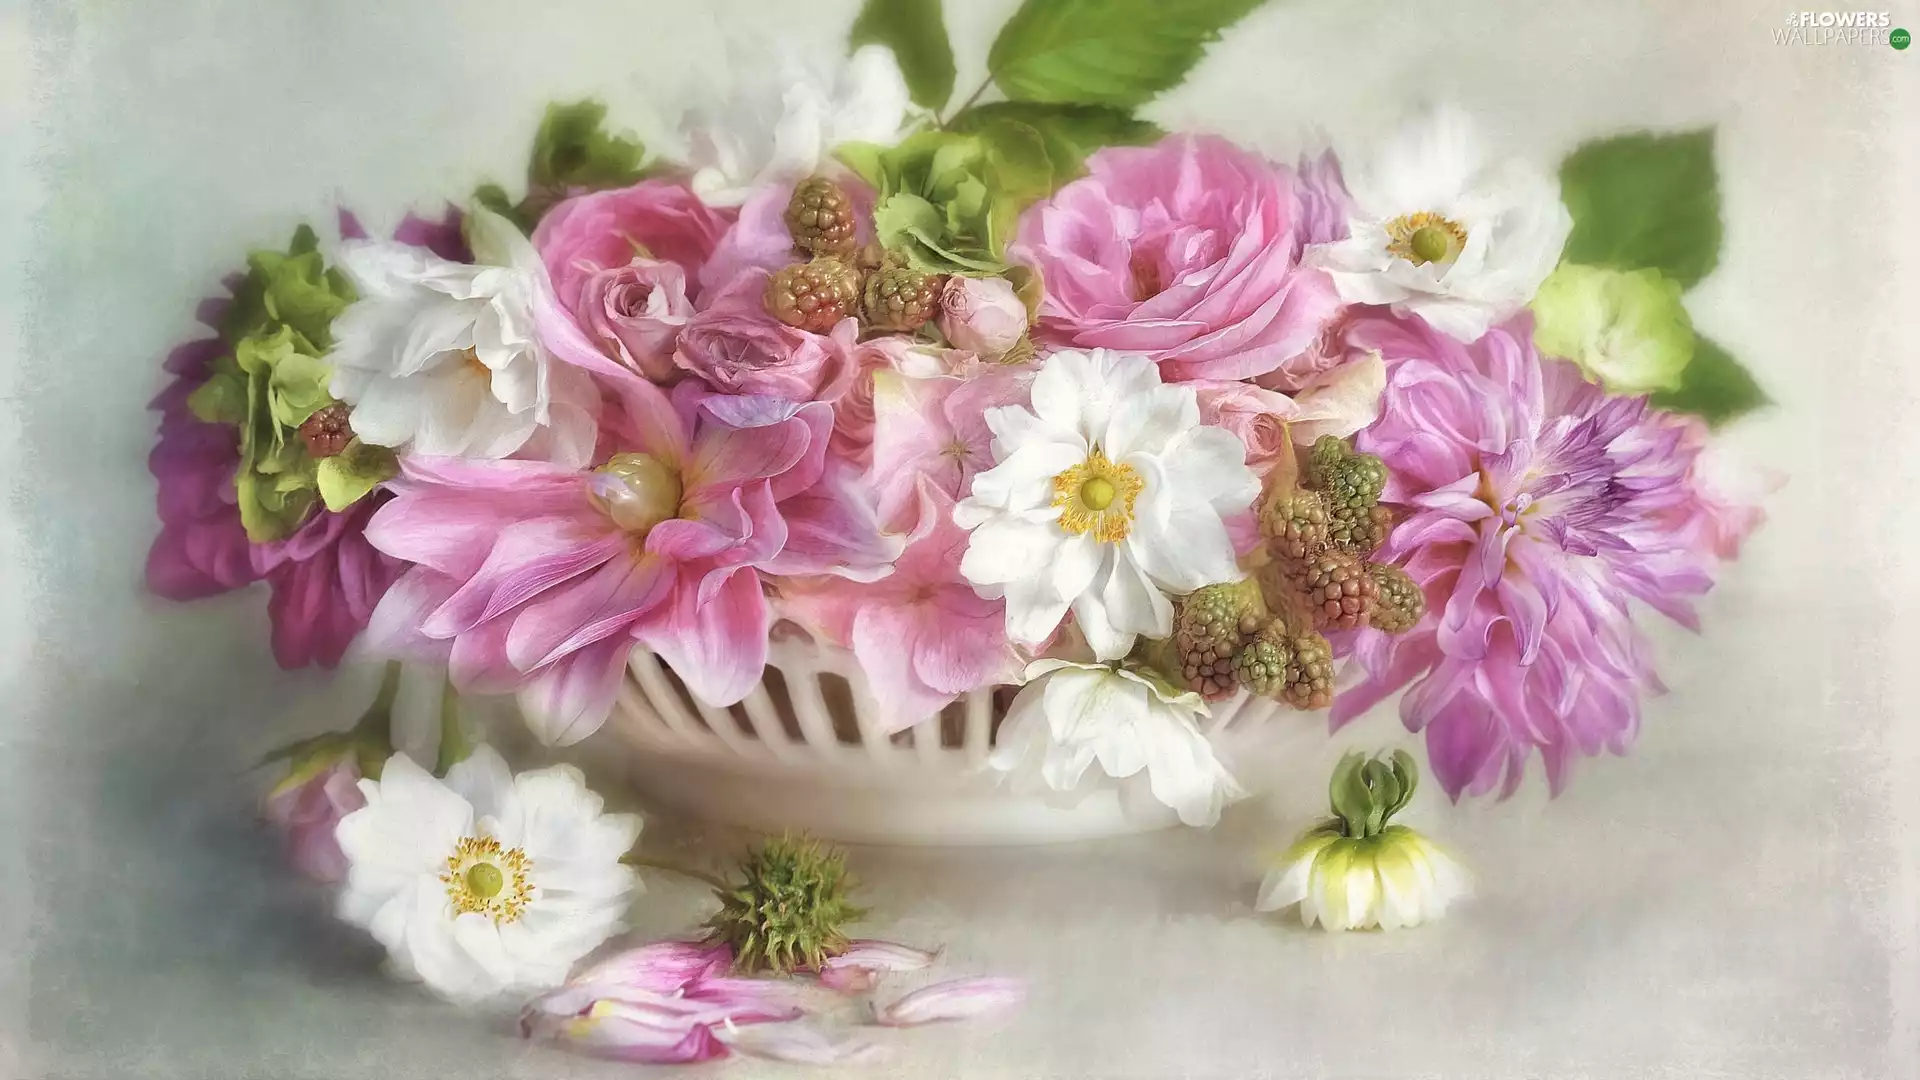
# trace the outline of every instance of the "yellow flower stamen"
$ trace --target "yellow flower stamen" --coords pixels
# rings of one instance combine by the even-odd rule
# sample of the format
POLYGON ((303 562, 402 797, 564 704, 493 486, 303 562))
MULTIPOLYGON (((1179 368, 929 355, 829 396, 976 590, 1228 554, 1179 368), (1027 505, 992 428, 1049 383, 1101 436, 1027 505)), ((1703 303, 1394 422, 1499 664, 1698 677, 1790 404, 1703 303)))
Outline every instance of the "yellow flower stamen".
POLYGON ((1099 448, 1095 448, 1085 461, 1056 475, 1053 479, 1053 505, 1062 511, 1057 523, 1064 531, 1077 536, 1092 531, 1096 540, 1103 543, 1116 543, 1126 538, 1130 531, 1135 501, 1144 488, 1144 481, 1130 465, 1112 463, 1099 448))
POLYGON ((520 848, 505 849, 496 839, 489 837, 464 837, 446 859, 446 869, 439 877, 457 914, 477 913, 489 916, 497 923, 511 923, 519 918, 532 897, 532 886, 529 875, 530 862, 520 848))
POLYGON ((1387 248, 1389 254, 1406 259, 1416 265, 1447 262, 1458 256, 1467 239, 1467 232, 1464 226, 1439 214, 1422 211, 1397 217, 1387 222, 1385 227, 1389 240, 1387 248))

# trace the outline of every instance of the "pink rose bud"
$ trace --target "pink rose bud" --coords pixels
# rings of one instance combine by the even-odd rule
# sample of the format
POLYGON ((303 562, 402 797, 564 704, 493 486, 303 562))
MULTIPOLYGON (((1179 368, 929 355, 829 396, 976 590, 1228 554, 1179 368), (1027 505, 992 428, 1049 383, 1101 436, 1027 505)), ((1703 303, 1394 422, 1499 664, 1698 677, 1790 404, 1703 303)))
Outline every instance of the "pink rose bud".
POLYGON ((1008 280, 999 277, 977 278, 953 276, 942 295, 938 326, 956 348, 972 352, 985 359, 997 359, 1015 346, 1026 332, 1028 324, 1026 307, 1008 280))

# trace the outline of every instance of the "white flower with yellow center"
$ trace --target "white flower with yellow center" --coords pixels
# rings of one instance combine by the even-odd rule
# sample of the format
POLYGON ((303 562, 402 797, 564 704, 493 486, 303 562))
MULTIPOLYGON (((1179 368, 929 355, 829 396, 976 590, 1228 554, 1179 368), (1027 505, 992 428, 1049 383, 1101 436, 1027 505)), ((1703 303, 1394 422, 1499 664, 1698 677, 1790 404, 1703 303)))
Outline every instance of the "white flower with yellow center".
POLYGON ((1333 931, 1411 927, 1440 918, 1451 904, 1471 891, 1468 875, 1446 852, 1414 830, 1388 822, 1411 798, 1418 778, 1411 755, 1396 751, 1391 762, 1350 754, 1336 768, 1329 788, 1335 817, 1306 833, 1283 855, 1261 886, 1255 908, 1267 912, 1296 906, 1303 924, 1333 931))
POLYGON ((1173 809, 1183 823, 1201 828, 1215 824, 1225 804, 1245 793, 1218 758, 1198 723, 1209 711, 1199 694, 1173 688, 1149 671, 1044 658, 1027 666, 1026 682, 1009 709, 988 764, 1018 787, 1079 796, 1092 788, 1087 772, 1097 763, 1106 783, 1117 784, 1125 805, 1133 807, 1152 801, 1173 809))
POLYGON ((367 805, 342 819, 335 834, 350 867, 337 910, 342 919, 367 929, 389 952, 391 970, 457 1002, 478 1002, 509 992, 524 993, 561 985, 573 964, 618 930, 638 882, 634 871, 620 863, 642 828, 637 816, 602 814, 602 799, 588 791, 577 768, 558 766, 512 775, 498 754, 484 745, 438 780, 403 754, 389 758, 376 780, 359 781, 367 805))
POLYGON ((960 571, 982 596, 1005 598, 1008 635, 1020 644, 1038 648, 1052 636, 1069 610, 1099 659, 1124 657, 1139 634, 1162 638, 1171 632, 1172 608, 1168 596, 1241 577, 1223 517, 1248 509, 1258 493, 1259 479, 1244 463, 1245 450, 1236 435, 1201 423, 1195 392, 1185 385, 1162 385, 1156 366, 1142 356, 1095 350, 1057 352, 1048 357, 1031 385, 1031 409, 1008 405, 986 412, 996 466, 974 477, 970 495, 955 506, 955 522, 972 531, 960 571))
POLYGON ((1450 337, 1469 342, 1526 305, 1559 259, 1572 225, 1570 216, 1560 201, 1557 184, 1542 169, 1523 161, 1490 162, 1469 119, 1457 110, 1443 109, 1408 126, 1367 165, 1347 172, 1352 200, 1347 239, 1309 248, 1304 261, 1327 271, 1343 301, 1390 306, 1398 313, 1416 315, 1450 337))

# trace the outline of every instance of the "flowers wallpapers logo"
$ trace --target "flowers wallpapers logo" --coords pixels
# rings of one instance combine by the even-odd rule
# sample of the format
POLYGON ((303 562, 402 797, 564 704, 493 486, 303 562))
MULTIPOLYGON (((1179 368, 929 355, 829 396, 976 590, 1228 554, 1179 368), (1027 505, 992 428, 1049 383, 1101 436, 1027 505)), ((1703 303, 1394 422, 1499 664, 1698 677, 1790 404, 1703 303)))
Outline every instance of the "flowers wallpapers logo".
MULTIPOLYGON (((665 14, 631 87, 599 65, 476 91, 459 131, 375 169, 330 142, 301 163, 311 188, 180 223, 180 258, 159 279, 181 337, 138 324, 150 506, 139 585, 182 670, 212 671, 260 721, 243 743, 214 715, 177 751, 231 766, 274 924, 338 953, 320 970, 300 944, 286 965, 461 1025, 501 1053, 565 1068, 568 1053, 654 1066, 749 1058, 854 1071, 1061 1032, 1060 1057, 1033 1066, 1073 1076, 1091 1003, 1120 1028, 1085 1062, 1168 1064, 1158 1040, 1195 1025, 1202 976, 1288 1016, 1366 973, 1384 988, 1505 968, 1536 1004, 1567 996, 1542 970, 1592 935, 1620 937, 1623 971, 1648 918, 1679 955, 1709 948, 1696 906, 1728 905, 1727 939, 1757 933, 1755 881, 1737 823, 1813 813, 1776 752, 1801 745, 1813 771, 1866 749, 1752 705, 1786 677, 1752 648, 1764 623, 1815 684, 1835 671, 1810 652, 1857 631, 1807 606, 1817 578, 1785 569, 1811 532, 1791 509, 1825 501, 1830 555, 1878 542, 1846 459, 1807 451, 1808 411, 1837 400, 1860 345, 1793 368, 1766 328, 1794 320, 1754 267, 1808 279, 1870 264, 1855 248, 1795 260, 1763 211, 1783 178, 1724 103, 1662 109, 1478 89, 1463 70, 1341 86, 1318 59, 1256 78, 1252 52, 1357 20, 1298 0, 1013 0, 978 8, 927 0, 853 0, 768 13, 768 37, 813 29, 742 64, 685 28, 730 14, 665 14), (1172 994, 1123 992, 1115 964, 1129 954, 1172 994), (1170 937, 1149 947, 1123 913, 1153 912, 1170 937)), ((612 30, 632 20, 580 8, 555 17, 612 30)), ((1539 85, 1541 56, 1485 78, 1539 85)), ((548 49, 544 28, 477 65, 548 49)), ((1438 19, 1433 58, 1465 39, 1438 19)))

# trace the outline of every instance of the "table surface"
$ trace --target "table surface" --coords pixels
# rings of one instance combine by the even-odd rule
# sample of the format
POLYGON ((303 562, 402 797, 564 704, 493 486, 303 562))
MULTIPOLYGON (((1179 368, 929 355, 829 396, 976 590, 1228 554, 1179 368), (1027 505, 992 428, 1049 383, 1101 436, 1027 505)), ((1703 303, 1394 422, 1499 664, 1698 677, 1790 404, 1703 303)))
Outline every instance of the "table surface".
MULTIPOLYGON (((1920 568, 1907 552, 1915 465, 1913 317, 1920 54, 1773 43, 1785 4, 1295 0, 1262 9, 1149 114, 1169 128, 1215 129, 1283 158, 1319 134, 1352 146, 1414 102, 1450 98, 1482 114, 1505 145, 1550 161, 1583 138, 1626 127, 1718 124, 1727 239, 1721 267, 1688 300, 1699 326, 1749 364, 1781 405, 1728 434, 1754 462, 1792 475, 1765 529, 1705 606, 1706 635, 1659 631, 1671 694, 1649 705, 1642 742, 1630 759, 1583 762, 1568 793, 1458 806, 1424 792, 1412 817, 1476 868, 1480 893, 1440 925, 1393 935, 1322 936, 1250 912, 1259 859, 1314 816, 1320 777, 1233 812, 1219 828, 1049 849, 854 851, 878 935, 945 947, 946 970, 1026 975, 1033 1000, 1007 1019, 895 1034, 882 1076, 1101 1077, 1888 1077, 1920 1075, 1914 644, 1920 568)), ((272 837, 255 822, 249 760, 285 730, 287 701, 320 702, 340 687, 270 668, 258 594, 170 607, 139 593, 139 566, 154 527, 145 458, 158 359, 239 252, 349 202, 375 225, 517 171, 545 101, 598 93, 626 124, 660 135, 754 34, 833 52, 853 2, 717 3, 449 0, 307 4, 206 0, 88 3, 0 3, 1 331, 18 342, 0 369, 0 471, 9 486, 0 538, 1 926, 17 959, 0 970, 0 1072, 71 1077, 617 1076, 633 1071, 562 1056, 380 978, 375 949, 278 868, 272 837)), ((633 918, 642 937, 684 934, 702 915, 700 890, 656 876, 633 918)), ((965 83, 1011 2, 948 3, 965 83)), ((656 821, 649 844, 714 861, 738 838, 656 821)), ((1385 715, 1361 731, 1382 744, 1400 736, 1385 715)), ((772 1075, 775 1067, 736 1061, 727 1076, 772 1075)))

